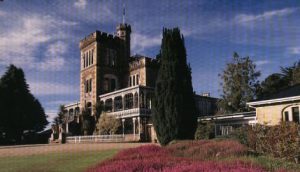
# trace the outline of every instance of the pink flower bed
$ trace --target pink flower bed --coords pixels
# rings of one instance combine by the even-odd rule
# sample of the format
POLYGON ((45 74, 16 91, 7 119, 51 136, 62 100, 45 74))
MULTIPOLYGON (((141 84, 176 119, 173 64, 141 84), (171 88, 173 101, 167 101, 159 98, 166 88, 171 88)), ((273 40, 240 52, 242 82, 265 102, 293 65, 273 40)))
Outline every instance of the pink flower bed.
MULTIPOLYGON (((264 169, 250 162, 236 161, 225 162, 211 161, 207 161, 199 160, 205 158, 202 156, 207 156, 211 153, 215 155, 218 151, 222 156, 231 155, 239 155, 244 151, 244 148, 230 148, 229 149, 231 142, 217 143, 209 143, 205 141, 191 141, 189 142, 182 142, 166 147, 162 147, 154 145, 141 146, 141 147, 124 150, 119 153, 112 159, 106 161, 94 167, 87 170, 89 172, 158 172, 215 172, 225 171, 238 172, 258 172, 265 171, 264 169), (217 149, 217 146, 228 146, 226 147, 217 149), (189 153, 193 155, 190 158, 188 155, 189 153), (198 156, 198 154, 203 154, 205 155, 198 156), (206 150, 211 148, 214 150, 206 150)), ((234 144, 231 146, 238 146, 234 144)))
POLYGON ((198 141, 181 141, 175 144, 168 146, 168 150, 170 150, 174 156, 187 157, 194 159, 201 160, 209 160, 222 158, 227 157, 234 157, 244 155, 246 155, 248 148, 245 146, 236 141, 230 140, 219 141, 211 140, 202 140, 198 141))

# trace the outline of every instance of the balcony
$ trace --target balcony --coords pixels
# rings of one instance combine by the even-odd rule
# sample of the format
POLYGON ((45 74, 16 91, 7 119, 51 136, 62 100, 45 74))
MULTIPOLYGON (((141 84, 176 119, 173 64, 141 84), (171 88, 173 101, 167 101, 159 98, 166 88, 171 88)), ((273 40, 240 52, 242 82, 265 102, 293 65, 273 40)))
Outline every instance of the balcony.
POLYGON ((150 116, 151 114, 151 102, 154 89, 150 87, 140 86, 142 85, 136 85, 138 86, 130 87, 112 92, 105 94, 99 96, 102 107, 104 107, 104 112, 105 110, 106 114, 115 116, 117 118, 123 118, 141 116, 150 116))

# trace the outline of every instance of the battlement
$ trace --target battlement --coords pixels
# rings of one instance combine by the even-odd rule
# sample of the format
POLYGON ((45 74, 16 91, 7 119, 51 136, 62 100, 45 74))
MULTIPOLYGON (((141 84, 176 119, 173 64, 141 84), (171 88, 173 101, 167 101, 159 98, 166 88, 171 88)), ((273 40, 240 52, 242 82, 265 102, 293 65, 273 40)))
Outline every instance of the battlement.
POLYGON ((131 33, 131 26, 130 25, 125 23, 125 24, 122 23, 118 25, 116 29, 119 30, 123 30, 128 29, 131 33))
POLYGON ((106 33, 107 32, 102 32, 97 30, 97 31, 94 32, 90 34, 83 39, 81 40, 79 45, 80 49, 84 48, 85 47, 93 42, 98 41, 98 42, 105 41, 105 42, 109 41, 116 42, 116 43, 121 40, 120 38, 114 35, 106 33))

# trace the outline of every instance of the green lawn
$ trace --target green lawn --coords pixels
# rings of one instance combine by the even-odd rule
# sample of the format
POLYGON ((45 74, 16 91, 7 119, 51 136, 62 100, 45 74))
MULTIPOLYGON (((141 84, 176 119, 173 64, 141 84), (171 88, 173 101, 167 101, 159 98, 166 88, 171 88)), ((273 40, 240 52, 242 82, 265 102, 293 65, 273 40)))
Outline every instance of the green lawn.
POLYGON ((3 157, 0 158, 0 171, 11 172, 25 172, 23 171, 30 172, 44 171, 51 172, 63 172, 70 171, 74 172, 79 171, 83 171, 87 168, 97 164, 103 160, 110 158, 115 154, 116 154, 118 150, 106 150, 104 151, 81 152, 67 153, 54 153, 37 155, 27 156, 3 157))

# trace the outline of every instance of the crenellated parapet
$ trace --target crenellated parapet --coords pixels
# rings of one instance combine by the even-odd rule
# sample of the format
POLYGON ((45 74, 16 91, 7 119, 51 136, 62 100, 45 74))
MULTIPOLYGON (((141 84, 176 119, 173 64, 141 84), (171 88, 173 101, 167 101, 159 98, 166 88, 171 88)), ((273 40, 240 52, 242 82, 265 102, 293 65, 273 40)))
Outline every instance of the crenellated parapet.
POLYGON ((101 42, 117 44, 121 41, 122 41, 119 37, 111 34, 105 33, 107 32, 96 31, 85 37, 85 38, 80 41, 79 45, 80 49, 82 49, 94 42, 101 42))

